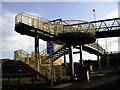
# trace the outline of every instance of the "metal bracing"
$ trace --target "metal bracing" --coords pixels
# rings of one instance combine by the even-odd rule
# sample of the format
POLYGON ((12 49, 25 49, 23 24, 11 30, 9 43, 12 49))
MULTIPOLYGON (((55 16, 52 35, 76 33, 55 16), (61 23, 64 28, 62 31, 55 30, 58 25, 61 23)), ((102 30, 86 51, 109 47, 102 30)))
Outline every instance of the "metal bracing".
POLYGON ((120 18, 115 18, 111 19, 108 19, 95 21, 85 22, 81 23, 77 23, 68 25, 64 25, 64 26, 69 27, 70 26, 74 26, 78 27, 80 25, 86 25, 88 23, 96 24, 95 30, 97 30, 95 32, 107 31, 114 30, 120 30, 120 18))
POLYGON ((100 20, 92 23, 96 23, 96 32, 107 31, 116 30, 120 30, 120 18, 116 18, 112 19, 100 20))

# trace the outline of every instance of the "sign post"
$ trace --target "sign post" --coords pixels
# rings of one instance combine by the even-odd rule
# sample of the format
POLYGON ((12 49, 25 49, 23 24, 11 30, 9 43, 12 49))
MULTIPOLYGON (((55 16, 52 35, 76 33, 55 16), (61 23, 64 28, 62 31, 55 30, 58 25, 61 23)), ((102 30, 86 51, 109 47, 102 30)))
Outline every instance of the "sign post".
POLYGON ((50 62, 50 68, 51 80, 51 87, 53 87, 53 79, 52 66, 53 62, 52 64, 52 55, 54 52, 54 44, 51 40, 50 42, 47 42, 47 54, 49 54, 50 62))

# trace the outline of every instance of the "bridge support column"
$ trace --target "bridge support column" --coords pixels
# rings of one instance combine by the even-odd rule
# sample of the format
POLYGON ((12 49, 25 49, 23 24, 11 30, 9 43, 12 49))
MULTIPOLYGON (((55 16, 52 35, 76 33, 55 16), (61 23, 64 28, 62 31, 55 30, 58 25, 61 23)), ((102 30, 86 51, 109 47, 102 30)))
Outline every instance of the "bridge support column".
POLYGON ((101 73, 101 66, 100 57, 99 50, 98 39, 97 40, 97 48, 98 50, 97 55, 98 65, 99 69, 99 73, 101 73))
POLYGON ((78 81, 86 81, 87 79, 87 70, 83 65, 82 50, 82 46, 81 44, 79 49, 80 51, 80 59, 79 63, 80 67, 79 68, 79 72, 77 76, 78 76, 78 81))
POLYGON ((74 78, 74 68, 73 55, 73 50, 72 52, 73 46, 69 46, 69 57, 70 69, 70 80, 73 80, 74 78))
POLYGON ((37 62, 38 60, 38 72, 39 70, 39 38, 37 32, 37 30, 35 30, 35 58, 37 62))
POLYGON ((65 53, 64 55, 64 64, 65 68, 67 65, 65 53))
POLYGON ((82 55, 82 45, 80 45, 80 50, 79 48, 80 52, 80 66, 83 66, 83 62, 82 55))

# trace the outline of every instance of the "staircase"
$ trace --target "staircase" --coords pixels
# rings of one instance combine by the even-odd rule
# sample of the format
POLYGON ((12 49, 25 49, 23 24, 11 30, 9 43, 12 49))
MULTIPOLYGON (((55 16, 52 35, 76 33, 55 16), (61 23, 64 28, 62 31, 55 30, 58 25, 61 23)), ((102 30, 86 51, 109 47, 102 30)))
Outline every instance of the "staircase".
MULTIPOLYGON (((22 50, 18 50, 14 52, 14 59, 16 60, 20 60, 26 63, 27 64, 36 71, 38 72, 45 77, 49 78, 48 79, 52 78, 50 76, 50 59, 48 57, 50 56, 47 54, 47 50, 45 49, 40 53, 39 54, 38 61, 36 60, 35 55, 34 53, 34 56, 32 52, 32 54, 30 54, 22 50)), ((53 78, 54 82, 55 81, 58 79, 62 79, 64 78, 62 77, 66 75, 66 71, 65 67, 61 66, 52 66, 53 78)), ((66 52, 68 52, 66 47, 65 47, 62 45, 54 45, 58 47, 55 49, 55 53, 53 55, 52 60, 54 61, 60 57, 66 52)))
MULTIPOLYGON (((46 19, 35 16, 25 13, 20 13, 15 17, 15 21, 16 27, 14 27, 18 29, 14 29, 19 33, 24 34, 34 37, 34 33, 36 29, 38 34, 39 38, 44 40, 47 41, 53 40, 55 44, 54 45, 54 53, 52 59, 53 62, 63 55, 67 53, 68 53, 68 49, 67 45, 66 45, 59 41, 54 41, 54 36, 55 36, 60 33, 79 32, 84 32, 89 33, 95 35, 95 31, 94 26, 92 23, 81 24, 80 23, 78 27, 74 26, 66 26, 64 25, 68 25, 72 24, 85 22, 86 21, 76 20, 66 20, 58 19, 51 21, 50 21, 46 19)), ((35 53, 30 54, 22 50, 18 50, 14 52, 14 59, 16 60, 20 60, 24 62, 30 66, 32 68, 38 72, 42 75, 50 79, 50 59, 48 57, 50 56, 47 53, 47 49, 44 49, 43 51, 37 54, 38 56, 38 58, 36 60, 35 53)), ((58 78, 61 79, 66 75, 66 69, 64 67, 60 66, 53 66, 52 69, 53 67, 52 71, 54 75, 53 76, 55 82, 58 78)), ((94 43, 92 44, 88 44, 87 46, 91 47, 96 48, 94 43)))

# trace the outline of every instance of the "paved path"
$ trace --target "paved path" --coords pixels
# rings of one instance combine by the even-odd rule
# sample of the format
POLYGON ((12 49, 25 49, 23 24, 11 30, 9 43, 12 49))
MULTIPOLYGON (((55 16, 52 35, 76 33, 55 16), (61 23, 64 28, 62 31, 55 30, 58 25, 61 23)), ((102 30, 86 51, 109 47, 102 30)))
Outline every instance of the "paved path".
POLYGON ((64 88, 62 89, 76 88, 120 88, 120 75, 113 75, 115 76, 100 78, 102 79, 93 80, 89 82, 73 82, 59 85, 52 87, 55 88, 62 88, 60 89, 64 88))

